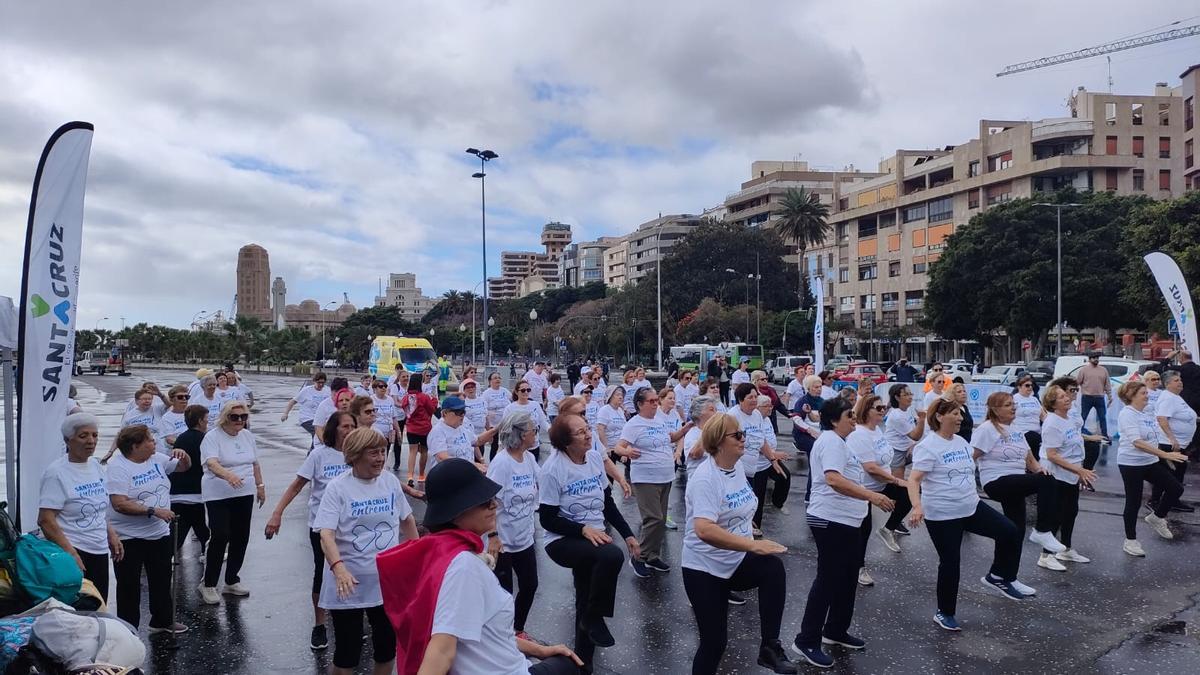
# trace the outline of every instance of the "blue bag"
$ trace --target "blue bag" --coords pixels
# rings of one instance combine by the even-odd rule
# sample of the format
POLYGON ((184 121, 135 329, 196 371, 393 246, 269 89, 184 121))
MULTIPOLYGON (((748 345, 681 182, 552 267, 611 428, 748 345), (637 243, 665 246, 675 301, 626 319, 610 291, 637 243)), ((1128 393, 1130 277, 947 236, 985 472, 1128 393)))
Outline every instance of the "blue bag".
POLYGON ((32 534, 24 534, 16 541, 15 554, 17 581, 35 605, 51 597, 68 604, 75 601, 80 591, 83 577, 82 572, 73 557, 55 543, 38 537, 32 534))

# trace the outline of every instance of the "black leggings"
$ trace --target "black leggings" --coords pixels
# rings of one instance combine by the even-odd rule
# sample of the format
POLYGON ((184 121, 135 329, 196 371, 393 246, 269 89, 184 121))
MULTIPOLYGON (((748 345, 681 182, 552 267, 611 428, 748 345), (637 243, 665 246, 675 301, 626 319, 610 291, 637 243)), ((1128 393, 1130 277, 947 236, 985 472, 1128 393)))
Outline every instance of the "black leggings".
POLYGON ((860 525, 851 526, 810 516, 807 520, 818 551, 817 571, 809 591, 800 629, 794 644, 806 648, 820 647, 822 636, 837 638, 847 635, 853 616, 857 579, 862 553, 860 525))
POLYGON ((992 499, 999 502, 1005 515, 1017 528, 1023 538, 1026 526, 1026 496, 1037 494, 1037 518, 1035 529, 1039 532, 1049 532, 1055 530, 1063 514, 1057 513, 1058 495, 1057 480, 1051 476, 1039 473, 1008 474, 993 480, 984 486, 984 492, 992 499))
POLYGON ((109 581, 110 577, 109 570, 109 554, 94 554, 75 549, 84 565, 83 577, 94 584, 106 605, 108 601, 109 581))
POLYGON ((173 550, 170 535, 153 540, 131 538, 122 540, 124 554, 122 560, 114 562, 116 585, 117 617, 138 629, 140 621, 141 585, 143 568, 145 572, 151 618, 149 623, 151 627, 164 628, 172 625, 171 579, 173 550))
POLYGON ((1164 491, 1154 510, 1154 515, 1164 519, 1182 494, 1183 488, 1162 460, 1153 464, 1139 466, 1119 465, 1119 469, 1125 489, 1125 505, 1123 513, 1125 539, 1136 539, 1136 528, 1138 516, 1142 503, 1143 483, 1148 482, 1164 491))
POLYGON ((538 587, 538 575, 535 546, 531 545, 525 549, 515 552, 501 552, 496 561, 495 573, 501 586, 511 594, 513 587, 514 570, 519 588, 515 598, 514 631, 519 632, 523 631, 538 587))
MULTIPOLYGON (((1176 462, 1174 468, 1167 466, 1168 470, 1182 487, 1183 484, 1188 462, 1183 462, 1176 462)), ((1154 485, 1152 489, 1150 501, 1154 503, 1160 502, 1164 489, 1162 485, 1154 485)), ((1159 449, 1165 452, 1171 452, 1173 447, 1168 444, 1160 444, 1159 449)), ((1187 453, 1187 448, 1181 448, 1181 452, 1187 453)))
POLYGON ((1101 443, 1096 441, 1084 441, 1085 455, 1082 465, 1084 469, 1093 470, 1100 456, 1101 443))
POLYGON ((349 609, 329 609, 334 631, 334 648, 333 665, 339 668, 355 668, 359 665, 363 643, 363 618, 364 612, 370 625, 373 650, 373 660, 377 663, 386 663, 395 659, 396 638, 393 629, 382 605, 372 607, 349 609))
POLYGON ((705 572, 689 568, 682 568, 683 582, 687 596, 694 612, 699 632, 699 645, 692 662, 692 675, 716 673, 727 644, 728 633, 729 591, 744 591, 757 588, 759 601, 760 635, 763 643, 778 640, 786 594, 786 573, 782 561, 776 556, 747 553, 730 578, 724 579, 705 572))
MULTIPOLYGON (((1057 535, 1058 540, 1069 549, 1072 548, 1072 538, 1074 525, 1078 514, 1080 489, 1079 485, 1055 479, 1057 515, 1056 527, 1050 531, 1057 535)), ((1039 500, 1039 513, 1042 509, 1039 500)))
POLYGON ((321 544, 319 532, 310 530, 309 533, 310 544, 313 555, 314 571, 312 583, 312 594, 319 595, 322 586, 325 558, 321 544))
POLYGON ((596 546, 582 537, 564 537, 547 544, 545 548, 547 554, 556 564, 572 569, 575 591, 576 624, 575 652, 586 665, 591 663, 595 647, 585 631, 578 628, 583 620, 591 618, 612 617, 614 612, 617 579, 624 561, 624 556, 620 549, 612 543, 596 546))
POLYGON ((210 531, 206 521, 206 511, 204 503, 192 503, 172 502, 172 511, 178 515, 176 521, 178 534, 177 547, 181 549, 190 531, 195 533, 203 551, 210 538, 210 531))
POLYGON ((1029 446, 1031 452, 1034 458, 1040 460, 1040 451, 1042 439, 1040 432, 1034 431, 1028 431, 1023 435, 1029 446))
POLYGON ((207 502, 206 504, 211 536, 207 552, 203 584, 208 587, 215 588, 220 577, 223 561, 225 565, 225 584, 230 585, 240 582, 239 573, 243 563, 249 540, 254 500, 254 496, 242 496, 207 502), (224 560, 226 551, 228 547, 228 559, 224 560))
POLYGON ((965 531, 995 540, 995 551, 989 573, 1009 582, 1017 578, 1021 549, 1021 536, 1015 525, 1007 518, 984 503, 979 502, 974 513, 970 516, 948 520, 927 520, 927 529, 939 556, 937 580, 937 607, 941 613, 953 616, 956 610, 960 573, 960 561, 962 536, 965 531))
POLYGON ((393 443, 393 471, 401 471, 401 462, 403 442, 405 435, 405 430, 406 420, 401 420, 397 422, 399 430, 393 443))
POLYGON ((885 528, 894 532, 901 525, 903 520, 910 512, 912 508, 911 501, 907 489, 895 484, 886 484, 881 491, 885 496, 891 499, 895 502, 895 507, 886 521, 885 528))
POLYGON ((787 468, 780 461, 779 465, 783 472, 783 476, 776 472, 773 465, 763 470, 757 472, 751 481, 753 491, 758 500, 758 505, 754 515, 753 522, 754 526, 761 528, 762 518, 768 481, 773 481, 775 484, 772 495, 772 503, 777 509, 782 507, 787 499, 791 483, 791 475, 787 468))

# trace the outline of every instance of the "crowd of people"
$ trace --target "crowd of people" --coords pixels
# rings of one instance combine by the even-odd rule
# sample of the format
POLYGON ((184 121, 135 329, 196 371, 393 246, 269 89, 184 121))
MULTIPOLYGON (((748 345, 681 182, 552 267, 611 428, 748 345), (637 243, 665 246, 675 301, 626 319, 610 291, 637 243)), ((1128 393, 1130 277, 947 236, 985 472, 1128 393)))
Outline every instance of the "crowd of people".
MULTIPOLYGON (((351 673, 360 663, 367 622, 376 672, 539 673, 590 672, 597 650, 616 644, 607 622, 618 612, 617 582, 626 562, 639 579, 679 569, 700 640, 690 668, 695 673, 716 673, 728 642, 729 607, 747 603, 744 592, 757 589, 760 638, 757 664, 777 673, 798 672, 780 638, 786 606, 785 548, 764 531, 765 503, 787 516, 794 454, 778 445, 779 418, 790 418, 794 450, 807 457, 804 515, 818 559, 791 652, 813 667, 835 664, 827 647, 862 650, 867 641, 853 632, 856 589, 875 585, 865 555, 873 537, 898 554, 904 537, 925 526, 938 557, 931 616, 946 631, 962 631, 958 608, 964 532, 994 540, 994 554, 979 583, 1002 598, 1022 602, 1039 592, 1019 579, 1028 497, 1036 496, 1037 518, 1027 539, 1039 549, 1038 567, 1059 573, 1090 561, 1073 540, 1081 491, 1094 487, 1097 447, 1110 441, 1107 427, 1088 428, 1084 384, 1091 376, 1057 378, 1034 395, 1032 379, 988 396, 983 420, 971 419, 963 384, 945 383, 935 363, 926 384, 895 382, 879 395, 870 380, 835 391, 831 375, 802 365, 781 395, 744 360, 732 369, 721 357, 704 374, 678 369, 670 386, 655 388, 642 368, 629 368, 611 385, 599 364, 583 365, 567 387, 539 361, 505 390, 500 375, 466 366, 455 391, 438 390, 439 374, 397 372, 387 380, 366 375, 352 388, 346 379, 318 373, 285 404, 283 420, 296 408, 311 445, 265 523, 266 540, 280 534, 288 507, 308 487, 306 524, 313 557, 311 649, 327 650, 332 626, 333 673, 351 673), (526 626, 539 600, 538 546, 554 564, 571 571, 575 595, 574 645, 546 645, 536 642, 526 626), (682 484, 685 519, 678 524, 668 515, 671 493, 682 484), (666 532, 682 528, 682 548, 671 560, 666 532), (626 522, 617 500, 636 503, 637 523, 626 522), (420 528, 413 513, 414 501, 426 502, 420 528), (873 511, 886 517, 877 529, 873 511)), ((107 456, 97 460, 100 420, 78 409, 61 426, 67 452, 46 470, 38 520, 44 535, 70 553, 105 598, 112 562, 117 616, 138 627, 143 578, 149 598, 151 633, 184 633, 170 598, 172 569, 191 533, 205 565, 197 597, 208 606, 252 593, 239 576, 250 542, 252 509, 268 499, 250 416, 250 391, 232 367, 167 389, 146 383, 134 394, 107 456)), ((1116 458, 1125 492, 1123 552, 1146 556, 1136 534, 1140 519, 1163 539, 1173 539, 1167 516, 1178 509, 1189 451, 1195 452, 1197 412, 1186 402, 1181 372, 1169 368, 1121 384, 1116 458), (1143 518, 1145 482, 1151 484, 1150 513, 1143 518)))

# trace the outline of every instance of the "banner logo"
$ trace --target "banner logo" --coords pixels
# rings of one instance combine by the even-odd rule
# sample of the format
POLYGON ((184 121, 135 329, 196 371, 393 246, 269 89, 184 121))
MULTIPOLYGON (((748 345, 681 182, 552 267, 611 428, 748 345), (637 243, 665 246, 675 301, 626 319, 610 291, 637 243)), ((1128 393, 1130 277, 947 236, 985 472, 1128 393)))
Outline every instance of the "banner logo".
MULTIPOLYGON (((39 294, 35 293, 30 297, 31 313, 34 318, 39 318, 50 312, 50 306, 39 294)), ((70 302, 64 300, 56 305, 52 310, 61 323, 69 323, 69 311, 71 306, 70 302)))

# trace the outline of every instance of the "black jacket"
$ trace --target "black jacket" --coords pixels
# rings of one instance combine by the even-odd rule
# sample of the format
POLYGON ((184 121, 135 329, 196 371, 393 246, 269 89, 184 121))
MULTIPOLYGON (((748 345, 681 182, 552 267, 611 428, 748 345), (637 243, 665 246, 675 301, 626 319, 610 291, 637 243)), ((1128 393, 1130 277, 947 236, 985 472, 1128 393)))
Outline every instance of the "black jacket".
POLYGON ((188 429, 177 436, 174 447, 187 453, 191 461, 191 465, 187 471, 170 473, 168 477, 171 485, 170 493, 174 495, 191 494, 201 494, 201 479, 203 472, 200 448, 204 434, 194 429, 188 429))

